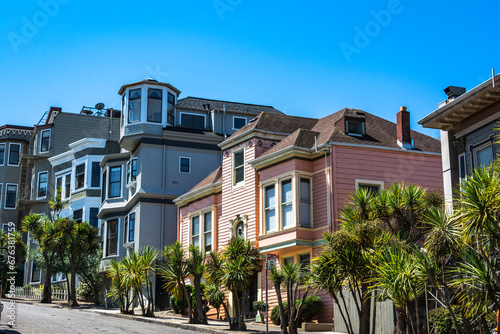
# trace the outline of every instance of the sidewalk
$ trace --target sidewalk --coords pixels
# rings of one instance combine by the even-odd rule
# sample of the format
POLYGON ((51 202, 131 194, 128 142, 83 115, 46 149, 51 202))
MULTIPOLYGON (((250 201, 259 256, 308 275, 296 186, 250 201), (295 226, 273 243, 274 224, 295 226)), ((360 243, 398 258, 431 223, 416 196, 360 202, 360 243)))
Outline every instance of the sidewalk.
MULTIPOLYGON (((155 312, 155 318, 143 317, 139 315, 130 315, 120 314, 119 309, 107 309, 88 303, 82 302, 78 308, 71 308, 64 302, 54 302, 51 304, 42 304, 37 300, 15 298, 13 299, 5 299, 5 301, 9 300, 13 300, 17 303, 24 303, 41 306, 41 307, 66 308, 71 309, 75 311, 96 313, 105 316, 109 316, 144 322, 157 324, 210 334, 244 333, 261 334, 265 334, 265 324, 251 322, 247 322, 247 331, 230 331, 227 321, 208 320, 209 325, 188 324, 188 318, 169 314, 165 311, 161 311, 155 312)), ((270 323, 269 328, 269 334, 280 334, 280 328, 270 323)), ((316 334, 333 333, 331 332, 306 332, 299 329, 300 334, 316 334)), ((136 308, 136 313, 140 314, 140 309, 136 308)))

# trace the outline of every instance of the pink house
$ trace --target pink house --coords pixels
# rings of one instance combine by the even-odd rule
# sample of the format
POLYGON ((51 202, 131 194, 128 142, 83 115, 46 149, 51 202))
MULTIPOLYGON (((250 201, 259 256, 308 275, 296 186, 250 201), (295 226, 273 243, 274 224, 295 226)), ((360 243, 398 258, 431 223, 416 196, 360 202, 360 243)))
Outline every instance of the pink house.
MULTIPOLYGON (((322 233, 337 230, 338 211, 348 202, 349 195, 358 187, 368 187, 374 190, 382 189, 395 181, 418 184, 430 190, 442 188, 440 141, 410 130, 409 114, 403 106, 397 116, 396 124, 360 110, 344 109, 321 119, 316 119, 265 113, 261 114, 219 145, 223 152, 222 165, 198 185, 175 200, 179 210, 178 238, 186 247, 190 243, 198 244, 207 251, 223 249, 233 234, 241 235, 252 241, 262 254, 277 254, 278 264, 291 262, 307 264, 320 251, 323 242, 322 233)), ((265 300, 265 276, 262 272, 255 275, 254 283, 247 293, 247 312, 249 316, 255 315, 251 305, 254 300, 265 300)), ((332 322, 333 312, 333 303, 327 295, 320 294, 324 301, 323 311, 316 317, 319 322, 332 322)), ((274 291, 269 290, 270 310, 276 303, 274 291)))

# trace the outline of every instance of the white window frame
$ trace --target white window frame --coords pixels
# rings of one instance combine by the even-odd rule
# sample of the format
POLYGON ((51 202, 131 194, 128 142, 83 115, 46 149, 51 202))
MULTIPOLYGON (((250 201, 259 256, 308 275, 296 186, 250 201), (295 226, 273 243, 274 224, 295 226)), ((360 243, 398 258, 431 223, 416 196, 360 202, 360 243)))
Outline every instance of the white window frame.
POLYGON ((22 145, 19 143, 9 143, 9 154, 7 156, 7 165, 10 166, 14 166, 18 167, 20 165, 20 161, 22 153, 22 145), (19 146, 19 151, 18 164, 10 164, 10 158, 11 146, 13 146, 15 145, 19 146))
POLYGON ((92 186, 92 167, 94 163, 98 163, 102 160, 103 156, 99 156, 101 157, 93 157, 88 159, 87 164, 88 168, 86 168, 86 183, 85 187, 91 189, 100 189, 102 185, 102 168, 99 167, 99 176, 100 174, 99 186, 92 186))
POLYGON ((355 190, 357 190, 358 189, 360 185, 373 186, 378 186, 380 191, 384 190, 384 181, 376 180, 357 179, 355 179, 355 190))
POLYGON ((39 150, 38 148, 39 153, 44 154, 48 153, 50 151, 51 137, 51 129, 44 129, 40 131, 40 138, 38 142, 39 146, 39 150), (42 150, 42 146, 43 134, 45 132, 49 132, 49 138, 48 149, 45 151, 42 150))
MULTIPOLYGON (((294 191, 295 185, 294 178, 285 178, 279 181, 279 223, 277 225, 278 230, 288 229, 296 226, 296 213, 295 215, 296 208, 296 204, 294 198, 294 191), (292 197, 291 201, 287 202, 283 202, 283 183, 290 181, 291 193, 292 191, 292 197), (290 225, 285 227, 284 222, 284 206, 290 204, 291 204, 292 210, 292 220, 290 223, 290 225)), ((275 218, 278 218, 275 211, 275 218)), ((275 204, 276 202, 276 196, 275 198, 275 204)))
MULTIPOLYGON (((263 215, 262 213, 263 220, 262 218, 263 224, 262 228, 263 234, 265 234, 275 232, 279 230, 279 219, 277 209, 277 204, 281 204, 281 201, 277 202, 277 196, 279 196, 280 192, 276 190, 276 182, 274 182, 269 184, 269 183, 262 186, 262 209, 263 215), (275 227, 276 228, 267 230, 267 217, 266 212, 267 214, 266 199, 266 188, 272 188, 270 187, 274 188, 274 211, 275 227)), ((281 210, 281 205, 279 205, 279 209, 281 210)))
POLYGON ((0 210, 2 209, 3 199, 3 183, 0 183, 0 210))
POLYGON ((3 146, 4 147, 3 156, 3 160, 1 164, 0 162, 0 166, 4 166, 6 162, 6 157, 8 157, 7 150, 7 146, 6 144, 8 143, 0 143, 0 146, 3 146))
POLYGON ((61 195, 62 199, 69 199, 71 195, 72 191, 72 172, 71 168, 63 171, 61 171, 54 175, 55 180, 54 187, 55 190, 54 193, 57 194, 57 180, 58 178, 62 178, 61 191, 61 195), (66 184, 65 182, 68 175, 70 180, 70 185, 69 194, 66 194, 65 190, 66 188, 66 184))
POLYGON ((17 208, 17 204, 18 188, 18 184, 8 183, 7 182, 5 188, 4 205, 4 209, 9 210, 16 210, 17 208), (7 190, 9 186, 15 186, 16 188, 16 198, 13 209, 6 206, 7 194, 7 190))
POLYGON ((78 191, 81 191, 87 188, 87 179, 88 175, 87 168, 87 161, 86 159, 84 160, 80 160, 74 161, 72 169, 72 174, 71 181, 72 179, 70 190, 72 194, 78 191), (76 172, 76 167, 80 166, 83 164, 84 166, 84 183, 82 187, 80 188, 76 188, 77 177, 76 172))
POLYGON ((38 172, 37 177, 36 197, 37 200, 45 199, 47 198, 49 182, 49 172, 47 171, 40 171, 42 172, 38 172), (46 187, 46 192, 45 196, 39 196, 40 186, 40 178, 41 174, 47 174, 46 187))
POLYGON ((192 214, 188 217, 189 221, 189 244, 193 244, 193 237, 196 236, 199 238, 198 246, 202 252, 208 253, 210 251, 205 251, 205 236, 208 232, 205 229, 205 215, 210 213, 211 217, 210 227, 211 239, 211 251, 215 250, 214 241, 214 212, 213 208, 208 208, 210 209, 205 209, 192 214), (198 217, 198 225, 199 223, 197 234, 193 235, 193 218, 198 217))
POLYGON ((136 233, 135 233, 137 230, 136 225, 137 227, 137 211, 133 211, 126 215, 126 226, 124 225, 125 232, 124 237, 125 235, 125 239, 123 243, 123 244, 128 245, 132 245, 135 243, 136 237, 136 233), (134 240, 132 241, 128 240, 130 239, 130 216, 134 214, 135 215, 134 220, 134 240))
POLYGON ((131 158, 127 163, 127 185, 131 184, 135 184, 137 180, 138 173, 138 169, 137 158, 131 158), (136 169, 136 173, 135 180, 132 180, 132 170, 131 168, 133 164, 134 161, 135 163, 136 169))
POLYGON ((361 137, 365 135, 366 133, 366 121, 364 120, 346 119, 345 122, 345 130, 346 134, 352 136, 361 137), (348 129, 349 121, 354 122, 358 122, 362 123, 362 132, 361 134, 353 132, 349 132, 348 129))
POLYGON ((105 227, 104 236, 105 236, 103 244, 103 257, 105 258, 118 257, 120 254, 120 239, 119 241, 121 231, 120 226, 120 218, 110 218, 105 221, 105 227), (117 222, 117 229, 116 236, 117 240, 116 245, 116 254, 108 254, 109 227, 109 223, 110 221, 114 221, 116 220, 117 222))
POLYGON ((115 165, 109 166, 105 169, 107 169, 107 173, 106 174, 107 178, 106 183, 107 181, 106 188, 106 199, 116 199, 123 198, 123 194, 124 170, 124 165, 119 164, 121 165, 115 165), (120 167, 120 194, 119 196, 111 197, 109 196, 110 192, 111 172, 111 168, 115 168, 116 167, 120 167))
POLYGON ((243 186, 245 183, 245 150, 246 149, 242 148, 237 150, 232 153, 232 186, 234 187, 243 186), (235 159, 235 155, 241 152, 243 155, 243 163, 241 168, 243 169, 243 180, 238 182, 236 182, 236 174, 235 159))
POLYGON ((206 115, 202 114, 193 113, 187 112, 180 112, 179 115, 179 123, 182 127, 182 115, 184 114, 189 115, 200 116, 204 118, 204 127, 206 130, 207 126, 207 119, 206 115))
POLYGON ((310 209, 310 213, 309 217, 310 221, 310 227, 303 227, 306 228, 314 228, 313 209, 313 201, 314 203, 313 194, 313 181, 312 177, 302 175, 298 175, 297 181, 297 210, 294 212, 297 212, 297 226, 298 226, 302 227, 301 222, 301 211, 300 213, 302 200, 301 199, 301 179, 304 179, 309 181, 309 191, 310 201, 309 205, 310 209))
POLYGON ((192 169, 191 161, 191 157, 180 156, 179 159, 179 173, 188 174, 190 174, 192 169), (181 170, 182 163, 181 165, 182 158, 183 159, 187 159, 189 162, 189 171, 187 172, 181 170))
POLYGON ((489 147, 492 152, 492 163, 495 159, 495 155, 493 151, 493 144, 492 142, 488 140, 487 142, 474 148, 473 147, 474 166, 474 168, 478 168, 479 167, 478 165, 477 152, 484 149, 489 147))
POLYGON ((241 128, 236 128, 235 125, 235 119, 243 119, 245 122, 246 123, 242 126, 244 126, 248 124, 248 119, 245 117, 237 116, 233 116, 233 121, 232 130, 238 130, 241 128))

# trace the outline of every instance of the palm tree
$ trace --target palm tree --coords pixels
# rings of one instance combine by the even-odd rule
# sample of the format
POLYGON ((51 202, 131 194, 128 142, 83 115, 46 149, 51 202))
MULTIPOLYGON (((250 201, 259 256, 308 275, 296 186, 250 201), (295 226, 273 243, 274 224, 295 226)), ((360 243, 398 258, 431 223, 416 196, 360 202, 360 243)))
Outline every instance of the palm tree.
POLYGON ((192 278, 192 282, 194 287, 195 300, 194 317, 194 323, 199 324, 208 324, 207 320, 206 315, 203 308, 203 303, 201 287, 201 280, 203 276, 205 268, 204 261, 205 263, 205 256, 199 247, 191 244, 189 247, 189 252, 190 256, 187 260, 187 270, 189 274, 192 278))
POLYGON ((133 313, 133 307, 131 311, 129 307, 133 306, 133 301, 135 300, 135 296, 131 296, 132 291, 132 287, 129 281, 124 279, 125 271, 123 264, 119 261, 111 260, 106 269, 107 276, 111 279, 111 286, 108 295, 114 301, 118 301, 120 308, 120 313, 126 314, 133 313))
POLYGON ((208 282, 205 286, 204 295, 205 299, 209 302, 211 306, 215 308, 217 312, 217 318, 219 321, 220 317, 220 306, 224 304, 226 298, 224 292, 219 289, 219 287, 213 284, 209 283, 208 282))
POLYGON ((22 230, 30 233, 31 237, 38 243, 39 250, 43 257, 45 266, 45 274, 43 290, 43 295, 41 303, 52 303, 52 296, 51 298, 52 291, 51 286, 52 266, 55 255, 54 248, 55 245, 61 237, 60 232, 56 225, 45 216, 42 216, 38 214, 32 214, 25 217, 22 222, 22 230))
POLYGON ((425 288, 425 281, 421 280, 417 274, 418 268, 413 253, 406 251, 399 247, 392 247, 382 251, 378 255, 378 261, 373 264, 376 275, 368 281, 372 284, 369 289, 375 289, 379 291, 379 298, 389 298, 393 303, 396 310, 396 325, 395 334, 406 334, 408 323, 413 333, 419 333, 418 316, 416 329, 413 323, 412 318, 409 312, 409 304, 420 296, 423 292, 425 288))
POLYGON ((193 323, 192 307, 191 298, 186 286, 185 281, 189 274, 187 268, 187 261, 182 244, 177 240, 173 245, 165 247, 162 254, 166 261, 158 270, 160 276, 162 276, 166 282, 163 287, 177 298, 185 298, 188 310, 189 322, 193 323))

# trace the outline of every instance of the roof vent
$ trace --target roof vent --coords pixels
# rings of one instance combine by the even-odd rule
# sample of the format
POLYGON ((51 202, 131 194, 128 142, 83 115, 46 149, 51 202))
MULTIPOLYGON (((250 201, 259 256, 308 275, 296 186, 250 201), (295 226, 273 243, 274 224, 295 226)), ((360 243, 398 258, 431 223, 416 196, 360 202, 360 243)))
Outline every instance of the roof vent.
POLYGON ((362 116, 366 117, 366 113, 362 111, 356 111, 356 115, 361 116, 362 116))
POLYGON ((447 95, 448 97, 448 101, 449 101, 453 100, 466 92, 466 88, 462 87, 452 86, 448 86, 448 87, 444 89, 444 91, 447 95))
POLYGON ((158 81, 152 78, 148 78, 148 79, 145 80, 147 81, 154 82, 158 82, 158 81))

